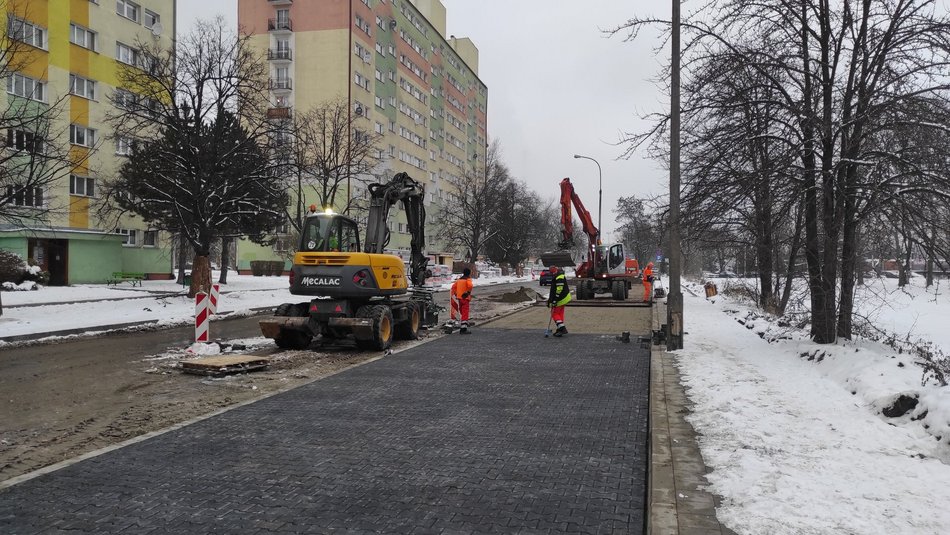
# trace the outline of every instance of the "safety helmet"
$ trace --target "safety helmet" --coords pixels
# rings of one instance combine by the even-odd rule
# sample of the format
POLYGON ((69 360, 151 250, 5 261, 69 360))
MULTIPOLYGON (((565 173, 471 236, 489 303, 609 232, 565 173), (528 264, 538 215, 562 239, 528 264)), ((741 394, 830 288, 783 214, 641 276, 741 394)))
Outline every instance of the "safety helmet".
POLYGON ((556 273, 559 269, 558 266, 555 265, 551 265, 549 269, 552 273, 556 273))

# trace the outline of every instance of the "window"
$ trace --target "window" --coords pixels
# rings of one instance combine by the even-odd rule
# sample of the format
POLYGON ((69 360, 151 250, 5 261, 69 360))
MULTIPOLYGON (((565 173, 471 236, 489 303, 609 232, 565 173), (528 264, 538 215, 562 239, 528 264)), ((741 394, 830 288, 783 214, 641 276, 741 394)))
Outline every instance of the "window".
POLYGON ((7 130, 7 137, 6 146, 19 151, 26 151, 35 154, 43 154, 45 147, 44 140, 32 132, 12 128, 7 130))
POLYGON ((14 95, 42 102, 46 100, 45 88, 46 84, 37 80, 18 74, 13 74, 7 78, 7 92, 14 95))
POLYGON ((117 137, 116 140, 116 154, 119 155, 127 156, 131 154, 133 138, 125 137, 117 137))
POLYGON ((43 188, 35 187, 27 187, 8 185, 6 188, 6 193, 3 200, 5 203, 23 207, 43 207, 44 203, 43 188))
POLYGON ((137 66, 140 64, 139 54, 137 50, 127 45, 117 42, 116 45, 116 60, 128 65, 137 66))
POLYGON ((93 147, 95 143, 95 130, 85 127, 77 125, 70 125, 70 143, 76 145, 87 147, 93 147))
POLYGON ((96 97, 96 82, 71 74, 70 77, 70 93, 74 95, 80 96, 94 101, 96 97))
POLYGON ((127 0, 117 0, 116 5, 116 12, 121 16, 136 22, 139 22, 140 7, 136 4, 127 0))
POLYGON ((127 110, 132 108, 136 102, 135 94, 129 91, 122 89, 116 89, 113 94, 113 102, 116 107, 127 110))
POLYGON ((369 79, 364 76, 358 72, 354 72, 354 80, 356 84, 364 89, 369 90, 369 86, 370 84, 369 79))
POLYGON ((93 178, 77 176, 78 175, 70 175, 70 194, 81 196, 94 197, 95 193, 95 181, 93 178))
POLYGON ((70 26, 70 42, 79 46, 92 50, 97 50, 97 33, 72 23, 70 26))
POLYGON ((157 239, 158 231, 152 230, 147 230, 143 232, 143 246, 148 247, 157 247, 157 239))
POLYGON ((137 231, 133 229, 125 229, 117 228, 115 233, 124 236, 122 244, 125 246, 132 246, 136 245, 136 239, 137 231))
POLYGON ((47 34, 44 28, 33 23, 10 16, 8 19, 8 34, 11 38, 40 49, 46 49, 47 45, 46 38, 47 34))
POLYGON ((146 9, 144 12, 144 18, 143 23, 146 28, 153 29, 154 25, 160 22, 160 15, 146 9))

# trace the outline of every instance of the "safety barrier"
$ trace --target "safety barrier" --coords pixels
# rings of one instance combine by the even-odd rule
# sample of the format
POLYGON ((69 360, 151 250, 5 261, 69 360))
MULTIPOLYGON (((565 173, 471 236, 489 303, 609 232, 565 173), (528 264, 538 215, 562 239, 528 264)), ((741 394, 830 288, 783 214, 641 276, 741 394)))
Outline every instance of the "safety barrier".
POLYGON ((195 342, 209 342, 209 321, 210 311, 208 295, 204 292, 198 292, 195 297, 196 308, 195 309, 195 342))
POLYGON ((216 314, 217 312, 218 303, 220 298, 220 289, 219 284, 213 284, 211 287, 209 306, 210 314, 216 314))

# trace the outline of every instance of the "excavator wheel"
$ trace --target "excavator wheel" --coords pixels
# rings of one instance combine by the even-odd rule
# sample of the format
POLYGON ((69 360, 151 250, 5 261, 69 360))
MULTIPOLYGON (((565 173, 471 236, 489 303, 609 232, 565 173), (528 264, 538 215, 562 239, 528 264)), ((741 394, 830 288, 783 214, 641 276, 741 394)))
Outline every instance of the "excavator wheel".
POLYGON ((377 350, 385 350, 391 345, 394 333, 392 312, 389 307, 382 305, 364 305, 357 310, 357 317, 372 319, 373 329, 373 338, 364 340, 356 339, 356 344, 360 349, 377 350))
POLYGON ((592 281, 586 279, 579 281, 578 286, 578 299, 583 300, 593 299, 595 296, 593 289, 593 285, 592 281))
POLYGON ((611 290, 612 296, 614 300, 624 300, 624 283, 618 280, 612 281, 611 290))
POLYGON ((397 339, 404 340, 414 340, 419 338, 419 332, 421 324, 421 311, 416 303, 410 302, 406 308, 408 319, 395 325, 395 335, 397 339))

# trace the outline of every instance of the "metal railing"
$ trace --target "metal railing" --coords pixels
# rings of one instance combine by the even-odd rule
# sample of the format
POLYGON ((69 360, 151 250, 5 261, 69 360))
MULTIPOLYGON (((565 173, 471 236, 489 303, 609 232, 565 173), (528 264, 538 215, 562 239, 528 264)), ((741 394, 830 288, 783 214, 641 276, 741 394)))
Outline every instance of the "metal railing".
POLYGON ((272 18, 268 20, 268 31, 292 31, 292 24, 290 19, 283 20, 281 19, 272 18))

